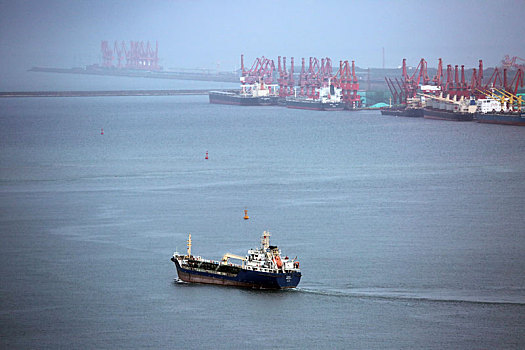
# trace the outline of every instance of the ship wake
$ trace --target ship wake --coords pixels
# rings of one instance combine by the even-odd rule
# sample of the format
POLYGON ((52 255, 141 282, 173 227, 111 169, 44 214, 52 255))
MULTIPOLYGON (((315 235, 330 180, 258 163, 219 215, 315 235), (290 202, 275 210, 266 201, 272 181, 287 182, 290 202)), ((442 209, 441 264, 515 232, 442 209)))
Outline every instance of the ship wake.
POLYGON ((451 291, 411 291, 405 290, 380 288, 368 289, 312 289, 311 288, 297 288, 296 292, 329 297, 369 299, 413 302, 459 303, 481 304, 492 305, 514 305, 525 306, 525 300, 523 297, 511 295, 502 297, 501 296, 477 295, 473 293, 467 295, 463 293, 451 291))

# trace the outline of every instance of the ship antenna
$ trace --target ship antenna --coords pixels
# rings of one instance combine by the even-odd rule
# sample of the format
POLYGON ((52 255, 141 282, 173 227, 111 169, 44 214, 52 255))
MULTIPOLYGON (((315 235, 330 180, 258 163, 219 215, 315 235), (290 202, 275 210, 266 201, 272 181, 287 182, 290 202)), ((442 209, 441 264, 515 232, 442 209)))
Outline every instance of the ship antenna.
POLYGON ((192 243, 191 242, 191 232, 189 235, 187 246, 187 253, 188 257, 191 257, 191 247, 192 243))

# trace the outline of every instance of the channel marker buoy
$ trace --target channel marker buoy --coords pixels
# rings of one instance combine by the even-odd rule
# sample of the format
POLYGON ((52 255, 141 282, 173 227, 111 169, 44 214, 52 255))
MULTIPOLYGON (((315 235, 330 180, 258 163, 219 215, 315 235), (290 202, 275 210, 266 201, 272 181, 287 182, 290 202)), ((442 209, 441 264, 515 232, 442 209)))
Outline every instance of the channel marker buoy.
POLYGON ((248 214, 247 213, 247 209, 244 210, 245 215, 244 216, 244 220, 248 220, 249 218, 248 214))

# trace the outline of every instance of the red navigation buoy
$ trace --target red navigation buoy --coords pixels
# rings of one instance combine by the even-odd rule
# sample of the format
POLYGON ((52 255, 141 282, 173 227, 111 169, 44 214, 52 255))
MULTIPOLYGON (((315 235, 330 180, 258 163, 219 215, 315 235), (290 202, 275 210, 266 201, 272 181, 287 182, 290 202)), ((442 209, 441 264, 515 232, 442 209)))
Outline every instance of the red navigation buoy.
POLYGON ((247 209, 245 209, 244 212, 245 216, 244 214, 244 220, 248 220, 249 218, 248 214, 247 213, 247 209))
POLYGON ((208 151, 206 151, 206 155, 205 158, 206 160, 209 159, 208 156, 208 151))
POLYGON ((104 130, 105 129, 101 128, 101 135, 104 135, 104 130))

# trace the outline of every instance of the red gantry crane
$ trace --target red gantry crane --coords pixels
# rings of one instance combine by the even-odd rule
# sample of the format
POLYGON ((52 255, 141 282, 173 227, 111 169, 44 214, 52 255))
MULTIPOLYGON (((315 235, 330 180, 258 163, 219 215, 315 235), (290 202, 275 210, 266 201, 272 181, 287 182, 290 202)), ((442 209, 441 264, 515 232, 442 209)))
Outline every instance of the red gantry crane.
POLYGON ((264 57, 257 58, 254 62, 252 66, 249 70, 245 70, 244 63, 244 58, 241 54, 241 68, 243 81, 242 84, 252 84, 256 83, 273 84, 273 76, 275 69, 274 61, 264 57))
POLYGON ((345 108, 352 110, 361 107, 361 98, 358 94, 359 85, 357 77, 355 73, 355 61, 352 61, 351 66, 348 61, 340 61, 340 65, 339 69, 336 73, 332 78, 333 85, 342 89, 342 98, 345 103, 345 108))
POLYGON ((146 70, 160 70, 158 55, 158 43, 157 41, 154 50, 149 41, 146 44, 142 41, 130 41, 129 50, 123 40, 120 44, 116 41, 115 41, 112 49, 107 41, 102 41, 101 45, 102 61, 102 66, 106 68, 122 68, 146 70), (118 61, 116 67, 113 63, 114 53, 116 56, 118 61), (126 63, 124 66, 124 57, 126 59, 126 63))
POLYGON ((502 61, 501 61, 503 68, 513 68, 525 70, 525 59, 521 58, 522 57, 515 56, 511 58, 509 54, 505 55, 502 61), (518 62, 522 62, 521 64, 518 62))
POLYGON ((290 72, 287 71, 286 61, 286 57, 283 57, 282 60, 283 64, 281 66, 281 56, 278 56, 278 70, 279 76, 278 80, 279 86, 279 97, 286 98, 284 97, 290 96, 294 94, 294 78, 293 76, 294 72, 294 57, 291 58, 291 65, 290 72))

